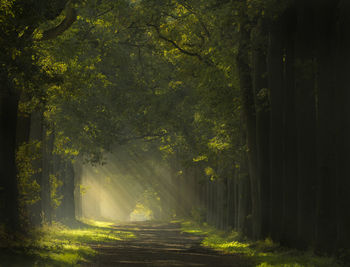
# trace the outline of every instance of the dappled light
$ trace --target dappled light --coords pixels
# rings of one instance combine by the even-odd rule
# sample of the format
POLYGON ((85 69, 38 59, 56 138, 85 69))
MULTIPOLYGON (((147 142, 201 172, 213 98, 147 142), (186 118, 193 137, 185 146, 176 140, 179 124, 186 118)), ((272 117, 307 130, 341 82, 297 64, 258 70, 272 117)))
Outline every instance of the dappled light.
POLYGON ((350 89, 350 0, 32 0, 0 0, 0 267, 69 266, 141 266, 164 267, 179 266, 236 267, 344 267, 350 263, 350 89))

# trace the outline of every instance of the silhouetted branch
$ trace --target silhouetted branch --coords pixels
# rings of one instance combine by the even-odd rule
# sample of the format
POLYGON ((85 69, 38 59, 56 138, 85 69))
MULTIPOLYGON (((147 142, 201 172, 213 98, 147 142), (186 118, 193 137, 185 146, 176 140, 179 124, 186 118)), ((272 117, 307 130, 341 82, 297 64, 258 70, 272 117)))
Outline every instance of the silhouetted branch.
POLYGON ((65 18, 60 24, 55 27, 48 30, 43 33, 43 38, 42 36, 41 40, 50 40, 55 38, 62 34, 75 22, 77 18, 77 14, 76 11, 71 4, 68 3, 66 9, 66 14, 65 18))
POLYGON ((160 39, 161 39, 171 44, 176 48, 182 53, 191 56, 196 57, 201 61, 203 61, 203 58, 198 53, 194 53, 184 49, 185 48, 182 48, 174 41, 165 37, 165 36, 160 33, 159 27, 153 24, 147 24, 147 26, 149 26, 153 27, 156 31, 160 39))
POLYGON ((119 139, 118 143, 121 145, 126 143, 132 141, 143 139, 144 141, 154 141, 152 140, 158 139, 162 137, 164 137, 168 135, 168 133, 162 133, 160 134, 147 134, 139 136, 135 136, 123 139, 119 139), (148 139, 145 140, 145 138, 150 138, 148 139))

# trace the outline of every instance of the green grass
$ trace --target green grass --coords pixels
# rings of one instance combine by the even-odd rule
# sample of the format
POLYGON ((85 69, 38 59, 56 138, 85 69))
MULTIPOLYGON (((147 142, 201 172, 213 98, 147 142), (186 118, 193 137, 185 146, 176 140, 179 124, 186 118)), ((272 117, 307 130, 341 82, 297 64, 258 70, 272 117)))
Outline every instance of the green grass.
POLYGON ((69 228, 59 224, 55 224, 51 226, 46 226, 36 230, 31 233, 32 238, 17 237, 16 241, 7 236, 1 236, 3 241, 0 250, 0 267, 7 266, 76 266, 83 262, 88 262, 98 253, 90 246, 97 244, 112 242, 134 238, 133 234, 129 232, 115 230, 111 223, 91 221, 86 221, 79 223, 79 227, 69 228))
POLYGON ((261 241, 253 242, 248 240, 238 233, 233 231, 231 232, 223 232, 205 224, 199 225, 190 221, 182 221, 181 224, 183 233, 184 232, 190 233, 203 236, 202 245, 225 253, 234 253, 242 255, 250 259, 256 264, 252 266, 261 267, 339 267, 343 266, 333 258, 316 256, 312 251, 304 252, 283 248, 268 239, 261 241))

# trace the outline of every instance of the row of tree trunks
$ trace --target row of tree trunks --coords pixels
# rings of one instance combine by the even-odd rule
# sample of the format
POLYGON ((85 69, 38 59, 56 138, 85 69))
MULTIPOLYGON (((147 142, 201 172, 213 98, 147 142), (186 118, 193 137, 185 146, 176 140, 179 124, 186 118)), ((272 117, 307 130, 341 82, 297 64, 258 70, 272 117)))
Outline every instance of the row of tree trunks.
POLYGON ((51 175, 56 175, 59 180, 62 180, 63 186, 62 197, 62 203, 64 207, 64 215, 59 212, 57 214, 57 218, 70 218, 70 220, 75 219, 74 198, 74 172, 71 161, 63 160, 59 155, 53 155, 54 141, 54 134, 48 134, 48 129, 44 125, 43 113, 39 111, 33 111, 30 116, 24 117, 19 117, 17 136, 17 147, 25 143, 35 144, 39 143, 41 148, 40 155, 38 158, 32 161, 32 167, 37 171, 34 178, 40 186, 40 197, 37 202, 27 207, 29 216, 28 219, 31 224, 35 226, 38 226, 45 222, 46 223, 51 224, 55 214, 52 203, 51 188, 51 175))
POLYGON ((240 30, 240 44, 238 48, 237 65, 240 83, 243 119, 245 123, 247 152, 241 159, 241 170, 231 177, 207 182, 204 190, 205 196, 206 221, 222 229, 233 228, 243 232, 253 239, 268 237, 285 245, 300 248, 315 247, 322 252, 334 252, 339 249, 348 247, 347 241, 350 237, 350 213, 347 206, 350 201, 349 190, 350 186, 348 162, 350 161, 350 92, 348 88, 350 83, 350 33, 347 27, 350 23, 350 4, 342 0, 306 1, 296 0, 280 17, 269 22, 259 20, 250 33, 249 27, 240 30), (268 40, 259 42, 263 36, 268 36, 268 40), (245 162, 247 171, 243 172, 245 162))
MULTIPOLYGON (((2 58, 2 68, 0 72, 0 80, 1 82, 0 95, 0 194, 1 207, 0 208, 0 220, 5 224, 7 229, 11 232, 21 230, 23 223, 20 222, 19 195, 16 165, 16 144, 19 145, 24 140, 29 138, 29 122, 24 119, 19 121, 19 125, 17 125, 19 101, 21 88, 15 88, 14 77, 30 77, 33 73, 22 73, 32 70, 35 64, 32 60, 25 59, 25 55, 21 61, 14 57, 10 60, 6 56, 2 58), (20 141, 16 143, 16 138, 20 141)), ((52 3, 46 3, 38 4, 37 16, 33 16, 32 9, 26 9, 27 2, 18 3, 12 12, 12 5, 7 15, 16 21, 17 25, 5 26, 1 29, 4 40, 3 44, 7 44, 3 51, 17 51, 21 54, 28 54, 25 51, 33 45, 33 39, 26 35, 32 33, 35 28, 45 21, 50 21, 59 16, 62 11, 66 8, 67 12, 65 19, 57 26, 44 32, 43 36, 43 40, 53 39, 60 35, 72 25, 76 19, 76 13, 72 5, 66 5, 70 1, 62 1, 62 5, 52 5, 52 3), (17 35, 17 29, 27 27, 23 35, 17 35), (49 6, 52 12, 46 12, 49 6), (52 6, 56 6, 56 10, 53 10, 52 6)), ((21 86, 25 87, 32 83, 37 84, 28 78, 21 86)))
POLYGON ((57 219, 69 223, 75 220, 76 216, 75 215, 76 210, 75 203, 75 173, 73 165, 71 161, 62 159, 57 159, 59 168, 57 174, 58 174, 58 178, 62 183, 60 190, 60 195, 62 196, 62 200, 55 213, 57 219))
MULTIPOLYGON (((270 207, 271 211, 270 230, 262 230, 262 235, 269 233, 273 239, 287 245, 302 248, 313 246, 322 251, 333 252, 337 249, 347 247, 344 236, 348 236, 348 230, 344 225, 349 222, 349 213, 345 203, 349 203, 349 188, 347 163, 349 159, 349 123, 350 119, 349 100, 349 53, 350 35, 345 25, 348 25, 350 8, 346 1, 333 1, 325 0, 320 2, 297 1, 277 20, 272 22, 269 32, 268 54, 267 58, 269 81, 271 124, 270 145, 270 186, 271 192, 270 207)), ((259 152, 260 142, 267 142, 259 139, 260 132, 256 127, 258 158, 257 163, 260 183, 263 179, 259 165, 261 155, 259 152)), ((259 53, 252 53, 253 79, 256 75, 259 53)), ((259 101, 256 97, 255 105, 257 112, 256 122, 259 126, 258 115, 259 101)), ((262 203, 265 194, 261 193, 262 203)), ((260 222, 264 225, 264 219, 260 222)))
POLYGON ((206 176, 206 180, 200 179, 201 170, 198 166, 191 167, 185 176, 181 177, 174 175, 173 182, 176 186, 176 192, 183 192, 178 194, 178 197, 174 199, 174 206, 178 207, 176 215, 182 217, 191 217, 199 222, 206 222, 220 229, 224 230, 237 229, 250 236, 252 232, 251 202, 249 198, 251 190, 249 177, 248 173, 247 162, 243 162, 238 170, 233 173, 232 177, 216 179, 210 179, 206 176), (186 207, 181 207, 185 203, 186 207), (186 196, 186 200, 182 199, 186 196))

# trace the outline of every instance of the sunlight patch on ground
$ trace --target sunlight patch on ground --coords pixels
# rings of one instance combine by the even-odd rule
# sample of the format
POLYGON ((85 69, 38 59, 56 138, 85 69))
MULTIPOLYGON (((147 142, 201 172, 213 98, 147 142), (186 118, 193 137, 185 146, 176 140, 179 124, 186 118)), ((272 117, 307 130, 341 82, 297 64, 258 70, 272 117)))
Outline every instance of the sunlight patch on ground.
POLYGON ((226 232, 220 231, 206 224, 200 225, 191 221, 175 221, 181 223, 182 232, 190 233, 203 236, 202 246, 208 247, 220 251, 227 253, 236 253, 242 255, 242 254, 251 259, 256 263, 255 267, 338 267, 342 266, 334 258, 320 257, 311 252, 302 252, 295 250, 282 248, 277 244, 268 239, 261 241, 253 242, 248 240, 238 233, 234 231, 230 232, 226 232))
POLYGON ((98 243, 126 240, 135 237, 132 233, 123 231, 117 231, 110 227, 112 223, 106 222, 88 220, 89 224, 82 228, 73 229, 58 225, 44 228, 42 232, 41 238, 37 241, 37 245, 41 250, 38 255, 43 259, 47 259, 56 262, 60 262, 70 264, 75 264, 81 261, 87 261, 97 253, 88 245, 98 243))
POLYGON ((80 218, 80 221, 91 226, 102 227, 107 227, 105 228, 111 227, 116 223, 112 222, 104 221, 99 221, 86 218, 82 218, 81 220, 80 218))
POLYGON ((108 243, 126 240, 136 237, 131 232, 115 230, 110 222, 103 222, 99 221, 95 222, 90 220, 84 220, 85 223, 81 223, 80 228, 69 228, 60 224, 55 224, 52 226, 46 226, 36 230, 31 234, 38 238, 35 240, 24 239, 19 242, 13 242, 6 253, 12 255, 9 257, 0 253, 0 262, 4 264, 8 262, 12 266, 75 266, 80 263, 84 262, 88 262, 98 253, 89 246, 95 244, 108 243), (21 256, 21 259, 16 259, 16 255, 21 256))

